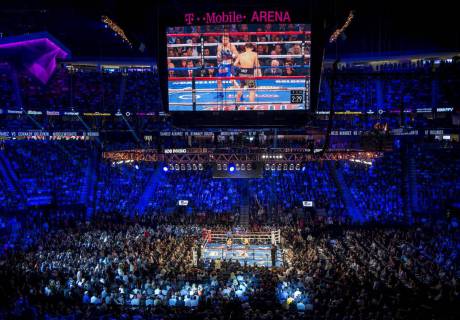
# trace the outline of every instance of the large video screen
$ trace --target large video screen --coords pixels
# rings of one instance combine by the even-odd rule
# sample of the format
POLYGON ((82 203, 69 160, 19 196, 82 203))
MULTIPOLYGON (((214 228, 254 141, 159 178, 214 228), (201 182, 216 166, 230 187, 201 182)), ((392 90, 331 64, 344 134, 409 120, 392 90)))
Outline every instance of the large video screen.
POLYGON ((263 111, 306 110, 310 109, 310 67, 311 35, 310 24, 241 24, 239 25, 218 25, 171 27, 167 29, 167 54, 169 111, 263 111))

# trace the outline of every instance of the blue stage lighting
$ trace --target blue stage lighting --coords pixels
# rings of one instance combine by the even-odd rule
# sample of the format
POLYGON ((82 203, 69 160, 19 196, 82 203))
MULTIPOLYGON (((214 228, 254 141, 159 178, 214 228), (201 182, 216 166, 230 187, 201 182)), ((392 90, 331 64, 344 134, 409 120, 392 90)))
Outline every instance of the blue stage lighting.
POLYGON ((233 173, 235 170, 235 165, 233 164, 229 164, 228 168, 229 172, 233 173))
POLYGON ((167 166, 163 166, 163 170, 164 172, 168 172, 168 170, 169 170, 167 166))

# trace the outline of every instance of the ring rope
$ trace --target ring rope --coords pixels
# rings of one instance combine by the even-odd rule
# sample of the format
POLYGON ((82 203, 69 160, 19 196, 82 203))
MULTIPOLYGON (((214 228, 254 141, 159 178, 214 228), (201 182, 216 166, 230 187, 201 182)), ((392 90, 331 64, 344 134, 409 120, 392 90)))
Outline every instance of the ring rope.
MULTIPOLYGON (((281 91, 300 90, 306 90, 306 88, 302 87, 295 87, 271 88, 258 87, 253 89, 255 90, 270 91, 281 91)), ((186 93, 190 92, 190 94, 193 90, 192 88, 188 89, 182 88, 184 89, 169 89, 168 93, 170 94, 175 93, 186 93)), ((195 89, 194 92, 200 92, 204 93, 209 92, 216 92, 215 88, 211 89, 195 89)), ((240 88, 225 88, 221 90, 224 92, 240 91, 242 89, 240 88)))
MULTIPOLYGON (((255 42, 255 45, 260 45, 279 44, 294 44, 311 43, 311 41, 307 40, 309 41, 273 41, 255 42)), ((167 47, 170 48, 194 47, 201 47, 201 43, 185 43, 183 44, 168 44, 167 47)), ((206 47, 210 47, 217 46, 221 43, 205 43, 203 45, 206 47)), ((243 46, 247 43, 245 42, 233 42, 230 44, 237 46, 243 46)))
MULTIPOLYGON (((183 71, 194 70, 209 69, 213 69, 217 70, 220 69, 216 66, 208 66, 203 67, 197 66, 199 67, 180 67, 168 68, 168 71, 176 71, 174 70, 183 71)), ((287 68, 310 68, 310 66, 308 65, 293 65, 291 66, 279 66, 275 67, 271 66, 259 66, 259 68, 263 69, 278 68, 282 69, 287 68)))
POLYGON ((308 75, 298 75, 300 76, 294 75, 296 76, 263 76, 243 77, 239 76, 223 77, 168 77, 168 81, 192 81, 192 79, 195 79, 195 81, 199 81, 226 80, 280 80, 301 79, 310 78, 310 76, 308 75))
MULTIPOLYGON (((258 55, 259 58, 284 58, 284 59, 289 57, 294 58, 310 58, 310 55, 304 54, 288 54, 284 55, 258 55)), ((198 56, 183 56, 181 57, 168 57, 168 59, 173 60, 199 60, 203 58, 206 59, 212 60, 216 60, 218 56, 202 56, 204 57, 198 56)))
MULTIPOLYGON (((274 102, 268 101, 269 102, 261 101, 248 102, 240 101, 218 101, 216 102, 197 102, 196 104, 200 106, 207 106, 220 105, 218 106, 227 105, 231 105, 229 106, 238 105, 269 105, 288 104, 292 104, 296 105, 299 104, 303 104, 301 103, 293 103, 290 101, 278 101, 274 102)), ((189 102, 170 102, 169 105, 184 106, 189 106, 192 104, 189 102)))
MULTIPOLYGON (((227 246, 225 245, 221 245, 219 242, 219 246, 210 246, 206 248, 209 250, 215 250, 219 249, 219 250, 223 249, 227 249, 227 246)), ((244 247, 240 247, 243 245, 239 244, 234 244, 232 248, 232 251, 241 251, 247 249, 244 247)), ((249 250, 254 251, 254 250, 261 251, 271 251, 271 248, 264 248, 260 247, 254 248, 250 247, 249 250)), ((262 260, 260 257, 259 260, 262 260)), ((257 258, 256 259, 257 261, 257 258)))
POLYGON ((255 32, 215 32, 193 33, 171 33, 167 34, 167 37, 189 37, 212 36, 219 36, 226 35, 231 36, 260 35, 300 35, 311 34, 311 31, 270 31, 266 32, 262 31, 255 32))

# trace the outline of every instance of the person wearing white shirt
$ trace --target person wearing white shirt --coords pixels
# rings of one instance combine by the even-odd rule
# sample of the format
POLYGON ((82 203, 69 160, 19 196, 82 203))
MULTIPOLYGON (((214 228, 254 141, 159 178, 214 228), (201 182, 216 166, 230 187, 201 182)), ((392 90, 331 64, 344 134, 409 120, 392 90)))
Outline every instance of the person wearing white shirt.
POLYGON ((302 312, 305 311, 306 308, 304 303, 302 301, 298 303, 297 304, 297 310, 302 312))
POLYGON ((239 291, 238 289, 235 293, 238 298, 241 298, 242 294, 243 296, 243 291, 239 289, 239 291))
POLYGON ((170 307, 174 307, 175 306, 177 301, 175 296, 173 296, 169 299, 168 304, 170 307))
POLYGON ((230 294, 231 291, 230 288, 227 287, 222 290, 222 295, 226 296, 230 294))
POLYGON ((90 303, 93 304, 100 304, 101 302, 94 294, 91 298, 90 303))
POLYGON ((185 296, 188 295, 189 292, 188 291, 186 288, 182 288, 184 289, 181 289, 180 294, 181 296, 185 296))
POLYGON ((139 306, 140 302, 139 298, 136 296, 134 296, 131 300, 131 305, 134 306, 139 306))
POLYGON ((199 299, 199 297, 194 296, 191 298, 191 302, 190 303, 192 308, 195 307, 199 306, 198 305, 199 299))
POLYGON ((50 288, 47 286, 46 286, 44 290, 45 291, 45 295, 48 296, 50 296, 52 292, 50 288))
POLYGON ((145 302, 147 307, 155 305, 154 304, 154 300, 150 297, 149 296, 146 300, 146 302, 145 302))
POLYGON ((297 288, 295 292, 294 293, 294 299, 295 299, 299 296, 301 295, 301 291, 297 288))
POLYGON ((108 294, 106 288, 104 288, 101 293, 101 297, 103 300, 106 296, 107 297, 108 294))
POLYGON ((185 307, 191 307, 191 298, 190 300, 189 296, 185 296, 184 299, 184 303, 185 307))

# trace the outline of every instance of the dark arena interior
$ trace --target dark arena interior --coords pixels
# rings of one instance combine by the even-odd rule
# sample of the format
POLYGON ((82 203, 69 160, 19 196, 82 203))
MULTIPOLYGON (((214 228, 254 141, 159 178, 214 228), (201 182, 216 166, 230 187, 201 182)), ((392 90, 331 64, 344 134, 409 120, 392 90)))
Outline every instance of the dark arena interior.
POLYGON ((0 5, 0 319, 130 319, 263 320, 313 319, 323 320, 460 319, 460 32, 458 12, 452 2, 307 0, 225 1, 137 1, 9 1, 0 5))

